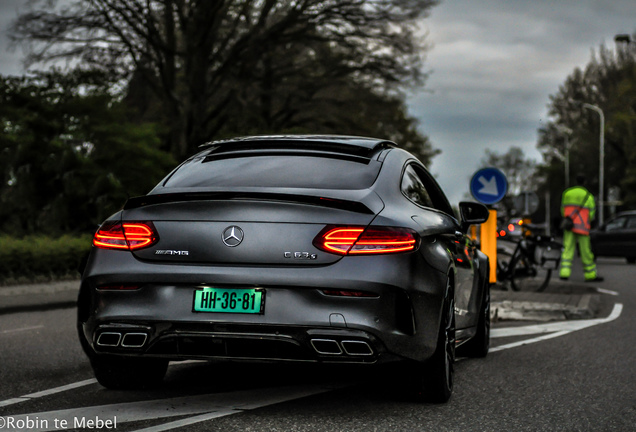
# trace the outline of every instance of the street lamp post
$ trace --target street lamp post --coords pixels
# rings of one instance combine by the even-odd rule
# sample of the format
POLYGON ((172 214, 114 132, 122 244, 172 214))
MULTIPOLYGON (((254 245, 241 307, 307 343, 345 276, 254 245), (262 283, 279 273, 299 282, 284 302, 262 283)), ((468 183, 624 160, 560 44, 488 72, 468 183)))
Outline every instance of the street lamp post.
POLYGON ((599 151, 599 224, 602 225, 604 221, 604 156, 605 152, 604 147, 604 128, 605 124, 604 113, 600 107, 588 103, 584 103, 581 105, 585 108, 590 109, 598 113, 600 117, 599 151))
POLYGON ((565 185, 566 189, 569 188, 570 171, 569 160, 570 159, 569 155, 570 149, 569 136, 573 133, 572 129, 562 125, 558 124, 556 126, 557 130, 563 134, 565 142, 565 156, 563 160, 565 168, 565 185))

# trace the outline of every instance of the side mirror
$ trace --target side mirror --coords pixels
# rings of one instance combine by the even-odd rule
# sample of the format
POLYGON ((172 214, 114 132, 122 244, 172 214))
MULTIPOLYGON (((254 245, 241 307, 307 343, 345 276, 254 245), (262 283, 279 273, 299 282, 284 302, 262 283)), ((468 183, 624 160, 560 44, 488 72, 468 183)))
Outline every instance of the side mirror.
POLYGON ((471 225, 481 224, 487 221, 489 217, 489 212, 488 208, 484 205, 479 203, 473 202, 460 202, 459 205, 462 229, 465 230, 471 225))

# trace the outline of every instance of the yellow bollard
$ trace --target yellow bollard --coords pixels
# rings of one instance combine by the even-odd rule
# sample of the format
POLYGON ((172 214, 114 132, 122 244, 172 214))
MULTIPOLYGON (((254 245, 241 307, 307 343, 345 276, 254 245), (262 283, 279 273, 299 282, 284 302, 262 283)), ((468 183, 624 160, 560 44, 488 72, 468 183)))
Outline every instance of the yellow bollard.
POLYGON ((497 262, 497 240, 496 236, 497 226, 497 210, 489 210, 490 215, 487 221, 481 225, 481 250, 489 257, 490 267, 490 282, 494 284, 497 280, 496 276, 497 262))

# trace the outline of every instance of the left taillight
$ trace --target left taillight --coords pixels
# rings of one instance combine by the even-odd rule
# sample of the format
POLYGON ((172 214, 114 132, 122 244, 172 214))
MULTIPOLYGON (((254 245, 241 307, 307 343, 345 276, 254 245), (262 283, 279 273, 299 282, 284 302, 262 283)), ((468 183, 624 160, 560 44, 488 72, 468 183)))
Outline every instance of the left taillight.
POLYGON ((93 246, 104 249, 129 250, 135 250, 148 247, 158 242, 159 238, 158 234, 152 222, 130 222, 108 221, 103 223, 95 234, 93 240, 93 246))
POLYGON ((341 255, 360 255, 383 254, 415 251, 419 244, 419 235, 414 231, 406 228, 390 227, 376 227, 344 226, 327 226, 314 240, 313 245, 324 251, 341 255))

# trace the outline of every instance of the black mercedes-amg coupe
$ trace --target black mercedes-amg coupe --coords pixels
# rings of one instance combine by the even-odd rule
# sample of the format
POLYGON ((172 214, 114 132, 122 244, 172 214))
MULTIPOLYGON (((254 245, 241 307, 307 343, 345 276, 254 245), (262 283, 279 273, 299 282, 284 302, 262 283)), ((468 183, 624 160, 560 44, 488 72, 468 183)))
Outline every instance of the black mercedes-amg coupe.
POLYGON ((336 136, 259 136, 212 142, 167 175, 148 195, 129 199, 123 209, 106 220, 94 235, 92 251, 84 269, 78 303, 78 334, 99 382, 107 388, 135 388, 157 383, 163 379, 169 362, 190 359, 229 359, 259 361, 335 362, 365 364, 401 361, 409 371, 405 388, 432 401, 444 402, 451 396, 456 347, 465 356, 486 356, 489 346, 489 260, 465 234, 471 224, 484 223, 489 213, 481 203, 459 203, 459 221, 439 185, 415 157, 386 140, 336 136))

